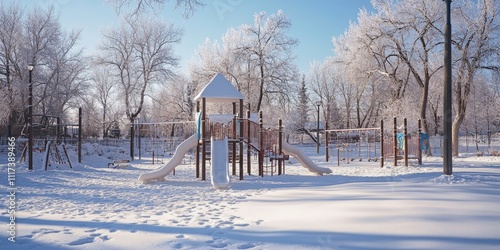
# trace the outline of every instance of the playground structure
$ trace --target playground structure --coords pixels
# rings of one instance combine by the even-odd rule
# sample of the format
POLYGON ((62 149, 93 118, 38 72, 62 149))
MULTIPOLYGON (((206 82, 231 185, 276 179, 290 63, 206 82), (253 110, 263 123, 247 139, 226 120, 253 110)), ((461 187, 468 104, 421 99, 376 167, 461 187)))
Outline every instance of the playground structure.
POLYGON ((247 116, 243 118, 243 96, 220 73, 215 76, 195 98, 197 115, 196 116, 197 132, 179 145, 170 161, 158 169, 151 172, 140 175, 138 179, 144 183, 148 183, 152 181, 161 181, 177 167, 186 153, 194 147, 196 151, 196 178, 206 181, 207 161, 211 164, 211 180, 214 187, 220 189, 229 187, 230 175, 239 175, 239 179, 243 180, 245 170, 244 166, 245 150, 246 149, 247 174, 251 175, 252 156, 258 156, 258 174, 263 177, 265 170, 264 163, 266 159, 273 162, 272 169, 275 163, 278 174, 284 174, 286 154, 291 155, 312 172, 319 175, 331 173, 331 169, 318 167, 297 148, 284 142, 282 123, 279 119, 279 128, 274 130, 264 129, 262 119, 262 112, 259 113, 259 122, 252 119, 249 111, 246 112, 247 116), (218 103, 232 103, 233 114, 219 115, 207 115, 207 102, 218 103), (237 112, 237 103, 239 107, 239 112, 237 112), (232 167, 229 167, 231 161, 232 167))
POLYGON ((140 161, 144 153, 151 157, 153 166, 156 162, 162 164, 165 158, 174 154, 175 149, 181 142, 187 138, 186 135, 195 133, 195 121, 178 121, 176 122, 138 122, 134 123, 135 138, 138 151, 138 157, 140 161))
POLYGON ((426 150, 428 135, 421 132, 421 121, 418 121, 418 133, 415 135, 409 134, 407 128, 407 120, 405 117, 402 126, 398 130, 397 123, 397 118, 393 117, 393 130, 391 135, 384 132, 384 122, 380 121, 380 127, 370 128, 346 129, 328 129, 328 124, 326 124, 325 135, 326 135, 325 144, 325 159, 328 163, 330 159, 330 149, 336 149, 337 161, 337 165, 343 162, 349 163, 356 160, 363 161, 363 157, 368 161, 379 162, 382 169, 386 160, 391 158, 394 166, 398 166, 398 160, 403 160, 404 166, 408 166, 409 160, 417 160, 420 166, 422 163, 422 150, 426 150))
MULTIPOLYGON (((61 117, 39 114, 33 114, 34 119, 32 124, 26 123, 21 132, 21 137, 25 137, 29 127, 32 126, 33 135, 28 136, 28 139, 23 139, 21 138, 17 141, 21 142, 22 148, 20 162, 25 162, 27 157, 32 157, 31 151, 43 152, 43 166, 46 172, 49 166, 66 165, 73 169, 72 163, 65 145, 66 139, 68 135, 68 127, 78 129, 78 162, 81 163, 81 130, 82 126, 81 119, 82 110, 79 108, 79 124, 61 124, 61 117)), ((29 166, 30 171, 34 166, 29 166)))

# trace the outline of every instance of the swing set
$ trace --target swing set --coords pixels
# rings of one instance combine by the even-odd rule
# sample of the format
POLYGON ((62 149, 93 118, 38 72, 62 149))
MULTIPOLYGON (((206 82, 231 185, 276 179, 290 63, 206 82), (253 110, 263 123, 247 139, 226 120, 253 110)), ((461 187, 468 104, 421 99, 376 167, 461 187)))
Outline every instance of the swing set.
POLYGON ((356 160, 361 162, 364 159, 370 162, 378 162, 380 155, 379 153, 380 149, 380 134, 381 128, 369 128, 347 129, 328 129, 328 125, 327 123, 325 132, 326 136, 325 151, 326 160, 328 163, 330 156, 330 149, 336 149, 338 166, 341 162, 345 162, 348 164, 356 160))
POLYGON ((425 140, 428 140, 428 135, 421 132, 421 121, 418 119, 418 132, 416 135, 408 133, 407 126, 407 121, 406 117, 400 130, 397 126, 397 117, 393 118, 393 132, 391 135, 384 133, 384 124, 383 119, 380 123, 380 127, 370 128, 346 129, 328 129, 328 124, 326 124, 325 135, 326 135, 325 152, 326 161, 328 162, 330 157, 330 149, 336 150, 338 167, 342 161, 348 163, 358 160, 362 162, 364 158, 369 162, 380 162, 380 168, 384 167, 384 159, 392 159, 394 167, 398 165, 398 160, 404 160, 404 166, 408 166, 408 160, 417 160, 420 166, 422 163, 422 150, 426 150, 426 144, 425 140))
POLYGON ((134 133, 137 137, 138 156, 141 161, 142 156, 143 151, 152 158, 152 164, 159 163, 163 165, 165 156, 166 157, 172 156, 178 144, 185 140, 185 135, 194 134, 195 121, 180 121, 176 122, 154 122, 134 123, 134 130, 138 131, 138 133, 134 133))
MULTIPOLYGON (((81 128, 81 122, 77 125, 65 124, 67 125, 62 125, 60 117, 41 114, 33 114, 33 136, 37 137, 37 139, 33 139, 33 151, 37 151, 40 153, 44 152, 43 165, 46 172, 50 166, 68 165, 72 169, 72 163, 65 145, 66 131, 68 126, 71 127, 78 127, 79 133, 80 135, 81 128), (62 135, 64 139, 60 139, 62 135)), ((25 162, 26 160, 29 149, 29 145, 27 142, 23 148, 20 159, 20 162, 25 162)), ((80 136, 78 145, 79 158, 79 162, 81 162, 81 134, 80 136)), ((26 123, 21 133, 22 136, 25 135, 24 130, 30 126, 26 123)))

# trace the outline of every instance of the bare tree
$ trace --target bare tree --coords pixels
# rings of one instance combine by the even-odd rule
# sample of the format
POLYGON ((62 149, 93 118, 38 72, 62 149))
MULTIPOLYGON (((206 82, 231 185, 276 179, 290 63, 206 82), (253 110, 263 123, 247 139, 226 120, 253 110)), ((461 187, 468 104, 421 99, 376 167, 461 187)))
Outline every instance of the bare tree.
POLYGON ((257 90, 258 98, 256 106, 254 110, 257 111, 261 110, 264 97, 271 101, 269 94, 278 94, 278 98, 287 96, 287 83, 294 81, 297 78, 295 66, 293 63, 294 57, 291 50, 298 44, 298 40, 287 36, 286 32, 291 26, 291 22, 281 9, 275 14, 271 15, 266 18, 266 12, 261 12, 254 15, 254 22, 253 26, 245 25, 241 27, 247 37, 244 44, 239 49, 248 55, 253 61, 259 76, 259 81, 257 90))
POLYGON ((174 75, 173 69, 178 65, 178 59, 173 52, 173 45, 180 42, 182 31, 176 28, 172 24, 167 26, 164 22, 146 19, 139 17, 134 18, 122 21, 121 26, 104 31, 104 41, 101 46, 102 55, 98 60, 101 64, 109 67, 111 74, 116 78, 124 100, 126 116, 132 124, 142 110, 146 93, 155 84, 161 84, 172 78, 174 75))
MULTIPOLYGON (((76 48, 80 33, 76 31, 67 32, 62 29, 53 6, 44 9, 37 7, 24 14, 16 4, 5 6, 1 4, 0 9, 1 26, 0 33, 0 41, 2 45, 0 51, 0 73, 1 79, 0 94, 3 94, 8 102, 6 106, 10 107, 6 115, 10 117, 10 125, 20 121, 19 117, 23 112, 27 95, 27 64, 34 65, 33 80, 34 98, 34 111, 46 115, 55 115, 64 118, 64 112, 71 105, 70 101, 75 101, 82 95, 85 88, 84 74, 86 63, 81 50, 76 48)), ((0 120, 6 117, 2 116, 0 120)))
POLYGON ((481 0, 476 3, 469 1, 465 1, 460 5, 456 6, 454 16, 460 24, 454 30, 452 38, 452 43, 456 50, 454 66, 455 70, 454 92, 455 102, 454 108, 455 114, 452 127, 452 133, 453 155, 458 155, 458 142, 460 127, 464 121, 467 109, 472 86, 475 81, 477 76, 481 69, 498 69, 498 61, 492 63, 489 59, 491 56, 498 52, 497 39, 500 39, 500 21, 499 17, 500 11, 498 1, 490 0, 481 0))
POLYGON ((22 78, 21 65, 21 55, 23 40, 22 28, 23 21, 22 19, 23 15, 19 6, 14 4, 7 6, 0 2, 0 105, 3 107, 0 112, 0 124, 8 121, 10 124, 14 124, 18 113, 20 112, 19 108, 22 102, 19 97, 21 92, 19 82, 22 78))
POLYGON ((443 11, 442 4, 436 1, 416 0, 410 0, 395 4, 389 1, 380 1, 375 6, 381 14, 381 23, 382 31, 384 35, 390 43, 386 43, 408 69, 414 81, 420 87, 420 95, 419 116, 422 122, 424 132, 428 133, 427 108, 429 88, 432 76, 441 68, 441 65, 432 65, 433 54, 440 53, 438 47, 442 42, 441 35, 434 28, 436 24, 442 21, 443 11))
POLYGON ((109 113, 112 106, 114 100, 113 91, 114 83, 113 85, 114 78, 109 74, 107 69, 97 65, 92 68, 91 89, 90 94, 95 101, 101 106, 102 118, 101 122, 102 124, 102 132, 103 138, 107 137, 109 131, 116 121, 109 119, 109 113))
MULTIPOLYGON (((335 64, 332 63, 331 60, 327 59, 322 63, 316 62, 311 64, 311 68, 307 78, 308 84, 313 92, 321 103, 324 119, 332 126, 337 128, 342 127, 342 122, 349 122, 349 120, 339 114, 340 94, 337 84, 340 79, 335 77, 335 64)), ((350 110, 347 106, 344 106, 345 110, 350 110)))
MULTIPOLYGON (((131 8, 131 14, 135 15, 139 14, 143 12, 147 12, 150 10, 154 10, 159 7, 163 7, 169 0, 105 0, 110 3, 111 3, 115 10, 119 13, 123 12, 124 9, 131 8)), ((184 8, 184 17, 189 17, 193 15, 197 8, 201 7, 205 5, 204 1, 200 0, 176 0, 176 8, 184 8)))
POLYGON ((83 58, 83 49, 75 49, 77 43, 81 32, 72 32, 68 34, 60 31, 58 39, 58 43, 53 45, 51 53, 44 59, 45 63, 44 68, 46 78, 43 83, 39 85, 40 101, 40 109, 43 114, 58 116, 64 113, 65 109, 76 105, 71 105, 70 102, 85 94, 89 86, 86 79, 85 74, 87 67, 87 61, 83 58))
POLYGON ((197 51, 197 59, 190 64, 190 70, 191 78, 206 81, 216 73, 221 72, 235 85, 237 89, 245 95, 252 111, 255 112, 271 106, 280 108, 271 108, 267 111, 285 110, 292 97, 290 91, 291 85, 299 82, 292 49, 297 45, 298 41, 290 37, 286 34, 292 23, 280 9, 276 14, 268 16, 263 12, 254 15, 254 25, 243 25, 237 28, 231 28, 223 35, 221 44, 207 40, 203 43, 197 51))

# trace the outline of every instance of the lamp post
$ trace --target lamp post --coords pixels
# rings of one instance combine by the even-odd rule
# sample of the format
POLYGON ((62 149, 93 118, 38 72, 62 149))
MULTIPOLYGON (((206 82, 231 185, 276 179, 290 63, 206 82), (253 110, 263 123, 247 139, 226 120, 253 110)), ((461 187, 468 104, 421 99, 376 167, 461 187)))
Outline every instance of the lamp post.
POLYGON ((447 12, 446 15, 445 36, 444 57, 444 66, 445 76, 443 92, 443 133, 443 174, 448 175, 452 175, 452 98, 451 83, 452 79, 451 52, 451 13, 451 0, 444 0, 446 3, 447 12))
POLYGON ((28 65, 29 76, 29 80, 28 91, 29 91, 28 95, 28 131, 29 135, 28 140, 28 148, 29 166, 28 164, 29 170, 33 170, 33 117, 33 103, 32 82, 32 73, 34 66, 30 64, 31 65, 28 65))
POLYGON ((320 141, 319 135, 320 125, 320 108, 321 102, 319 101, 316 102, 317 110, 317 130, 316 134, 317 136, 317 140, 316 149, 317 155, 319 155, 320 141))

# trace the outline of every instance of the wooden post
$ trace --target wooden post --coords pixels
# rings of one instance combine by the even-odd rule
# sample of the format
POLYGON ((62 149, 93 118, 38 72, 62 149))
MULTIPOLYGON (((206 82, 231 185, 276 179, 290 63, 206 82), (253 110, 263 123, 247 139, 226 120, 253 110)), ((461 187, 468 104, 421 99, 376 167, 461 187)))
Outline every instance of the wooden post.
POLYGON ((239 114, 238 118, 239 124, 239 168, 240 180, 243 180, 243 174, 244 170, 243 165, 243 157, 244 153, 243 146, 244 133, 243 114, 243 99, 240 99, 239 102, 239 114))
POLYGON ((56 145, 60 143, 61 143, 61 121, 60 117, 56 117, 56 124, 57 122, 56 131, 56 145))
POLYGON ((384 132, 384 123, 382 119, 380 122, 380 167, 383 168, 384 166, 384 132))
POLYGON ((79 107, 78 116, 78 129, 79 127, 78 136, 78 163, 81 163, 82 161, 82 109, 83 108, 79 107))
POLYGON ((329 162, 329 131, 328 133, 329 125, 327 120, 325 123, 325 157, 326 162, 329 162))
POLYGON ((278 122, 278 148, 276 153, 278 154, 277 164, 278 170, 278 175, 281 175, 282 173, 282 159, 281 157, 283 156, 282 149, 282 133, 283 135, 282 129, 283 131, 282 123, 282 119, 279 119, 278 122))
POLYGON ((418 156, 418 164, 421 165, 422 165, 422 158, 421 141, 421 134, 422 132, 421 121, 419 118, 418 123, 418 144, 417 142, 418 147, 417 151, 418 153, 417 158, 418 156))
POLYGON ((247 128, 247 171, 248 175, 251 175, 251 149, 252 151, 251 144, 251 124, 250 120, 251 116, 250 110, 247 110, 247 122, 246 120, 247 128))
POLYGON ((231 143, 232 147, 231 160, 232 158, 232 175, 236 175, 236 133, 236 103, 233 102, 232 104, 233 110, 233 116, 232 131, 233 131, 231 143))
MULTIPOLYGON (((196 156, 195 160, 196 168, 195 172, 196 178, 199 178, 200 176, 200 158, 199 160, 200 154, 200 142, 199 144, 200 138, 202 136, 198 135, 199 136, 198 139, 196 149, 196 156)), ((197 114, 200 112, 200 103, 198 100, 196 103, 196 110, 197 114)), ((195 132, 197 133, 201 132, 201 126, 200 128, 198 124, 198 120, 196 120, 196 126, 197 130, 195 132)), ((197 115, 196 118, 196 119, 200 119, 202 118, 197 115)))
POLYGON ((338 166, 340 166, 340 148, 337 148, 337 154, 338 162, 338 166))
POLYGON ((201 171, 202 171, 201 175, 202 181, 205 181, 206 179, 206 132, 206 98, 202 98, 202 124, 201 132, 202 144, 202 167, 201 171))
POLYGON ((134 119, 130 119, 130 157, 133 162, 134 158, 134 141, 135 137, 134 130, 134 119))
MULTIPOLYGON (((32 75, 33 65, 29 64, 31 65, 28 65, 29 74, 28 99, 28 158, 28 168, 29 170, 33 170, 33 148, 34 144, 33 131, 33 92, 32 75)), ((80 163, 80 159, 79 157, 79 161, 80 163)))
POLYGON ((397 119, 394 115, 393 120, 393 146, 394 166, 397 166, 397 153, 398 149, 397 138, 397 119))
POLYGON ((259 150, 260 148, 259 157, 259 175, 263 177, 264 175, 264 170, 263 172, 264 165, 263 167, 264 159, 264 152, 263 133, 263 115, 262 111, 259 111, 259 150))
POLYGON ((407 168, 408 166, 408 143, 407 126, 407 118, 404 118, 404 140, 403 144, 404 156, 404 163, 407 168))
MULTIPOLYGON (((137 143, 138 149, 138 157, 140 161, 142 156, 141 153, 141 134, 143 125, 137 125, 136 128, 138 128, 138 139, 137 143)), ((153 156, 153 166, 154 164, 154 154, 153 156)))

